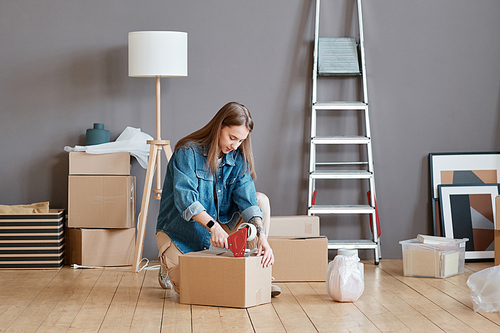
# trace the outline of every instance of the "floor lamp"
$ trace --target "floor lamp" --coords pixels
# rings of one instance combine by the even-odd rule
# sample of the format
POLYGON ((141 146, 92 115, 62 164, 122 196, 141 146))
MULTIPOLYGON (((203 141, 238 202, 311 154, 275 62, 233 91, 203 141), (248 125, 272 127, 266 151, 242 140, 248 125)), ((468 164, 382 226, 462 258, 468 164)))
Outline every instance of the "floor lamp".
POLYGON ((150 146, 149 158, 139 218, 133 262, 134 273, 138 271, 142 255, 146 225, 155 167, 156 167, 156 186, 154 199, 161 199, 161 156, 160 151, 164 150, 168 162, 172 154, 170 140, 161 140, 161 94, 160 77, 168 77, 187 76, 187 33, 172 31, 138 31, 128 33, 129 77, 156 77, 156 140, 148 140, 147 142, 150 146))

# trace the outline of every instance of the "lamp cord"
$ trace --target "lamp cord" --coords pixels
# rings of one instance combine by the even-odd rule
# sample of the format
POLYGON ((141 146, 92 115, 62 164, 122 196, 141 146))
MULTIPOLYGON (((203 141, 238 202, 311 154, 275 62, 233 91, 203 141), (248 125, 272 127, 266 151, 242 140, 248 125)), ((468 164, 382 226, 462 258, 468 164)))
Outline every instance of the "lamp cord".
MULTIPOLYGON (((127 266, 89 266, 85 265, 71 264, 72 269, 129 269, 129 267, 127 266)), ((139 272, 143 270, 152 270, 159 269, 160 265, 147 266, 149 265, 149 259, 145 258, 144 258, 139 262, 139 266, 143 261, 147 261, 146 262, 137 272, 139 272)))

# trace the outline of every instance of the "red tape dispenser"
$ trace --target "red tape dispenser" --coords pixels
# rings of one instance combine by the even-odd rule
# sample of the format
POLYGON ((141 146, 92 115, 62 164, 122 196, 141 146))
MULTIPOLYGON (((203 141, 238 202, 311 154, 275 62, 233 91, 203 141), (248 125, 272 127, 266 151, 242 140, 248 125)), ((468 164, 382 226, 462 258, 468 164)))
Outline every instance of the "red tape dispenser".
POLYGON ((241 257, 245 256, 245 253, 247 242, 253 240, 256 236, 256 229, 254 225, 246 223, 242 223, 237 231, 229 236, 227 238, 230 251, 233 253, 234 257, 241 257))
POLYGON ((229 248, 235 257, 243 257, 245 254, 246 245, 247 241, 247 228, 242 228, 237 231, 229 236, 227 240, 228 240, 228 244, 229 248))

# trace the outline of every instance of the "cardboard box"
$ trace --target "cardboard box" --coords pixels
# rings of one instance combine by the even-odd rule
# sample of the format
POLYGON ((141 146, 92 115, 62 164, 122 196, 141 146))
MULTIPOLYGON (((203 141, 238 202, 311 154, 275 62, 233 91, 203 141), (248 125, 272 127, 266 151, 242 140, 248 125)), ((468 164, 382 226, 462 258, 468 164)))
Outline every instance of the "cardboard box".
POLYGON ((68 185, 68 227, 75 228, 131 228, 135 226, 135 176, 69 176, 68 185))
POLYGON ((276 281, 326 281, 326 276, 328 261, 328 242, 327 238, 323 236, 317 237, 269 237, 268 241, 273 250, 275 258, 275 262, 273 266, 273 276, 276 281))
POLYGON ((271 302, 271 267, 262 268, 261 257, 252 256, 235 258, 230 251, 222 251, 206 250, 186 254, 179 256, 180 274, 180 303, 189 304, 245 308, 271 302))
POLYGON ((413 239, 398 242, 402 245, 403 257, 403 268, 404 276, 427 277, 444 278, 455 275, 460 274, 464 272, 465 254, 465 246, 467 239, 457 239, 438 244, 427 244, 422 243, 417 239, 413 239))
POLYGON ((125 152, 102 154, 89 154, 85 152, 69 152, 69 175, 130 175, 130 170, 131 166, 130 161, 130 153, 125 152))
POLYGON ((58 269, 62 267, 64 262, 65 249, 64 224, 65 219, 64 210, 60 209, 51 209, 48 214, 0 214, 0 268, 5 269, 58 269))
POLYGON ((494 249, 494 258, 495 256, 494 262, 495 266, 500 265, 500 230, 495 230, 494 233, 494 244, 495 242, 494 249))
POLYGON ((313 216, 302 215, 298 216, 275 216, 271 217, 270 221, 270 225, 269 236, 303 237, 316 237, 320 236, 320 225, 318 216, 313 216))
POLYGON ((67 236, 67 264, 76 264, 86 266, 123 266, 132 265, 135 246, 135 228, 123 229, 87 229, 69 228, 66 230, 67 236))

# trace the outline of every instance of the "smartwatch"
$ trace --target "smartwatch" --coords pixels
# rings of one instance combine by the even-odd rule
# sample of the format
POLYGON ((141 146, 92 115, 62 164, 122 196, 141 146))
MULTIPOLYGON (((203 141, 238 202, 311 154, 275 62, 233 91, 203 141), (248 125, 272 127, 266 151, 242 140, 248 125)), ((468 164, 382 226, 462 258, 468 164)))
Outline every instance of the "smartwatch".
POLYGON ((209 231, 210 231, 213 226, 215 225, 215 221, 214 220, 210 220, 207 224, 206 226, 209 231))

